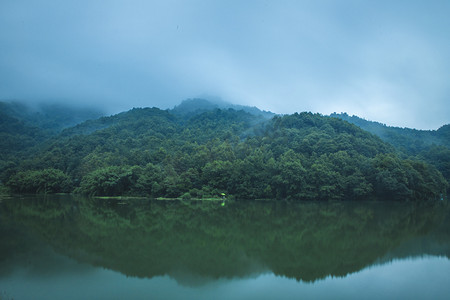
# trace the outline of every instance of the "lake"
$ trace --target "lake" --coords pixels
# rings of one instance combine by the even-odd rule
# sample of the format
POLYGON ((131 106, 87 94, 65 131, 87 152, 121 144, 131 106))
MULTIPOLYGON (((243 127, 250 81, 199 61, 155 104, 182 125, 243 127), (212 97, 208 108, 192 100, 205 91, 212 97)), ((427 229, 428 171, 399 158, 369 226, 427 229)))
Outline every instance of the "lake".
POLYGON ((313 202, 289 203, 282 201, 226 201, 225 206, 213 201, 165 201, 134 199, 123 200, 86 198, 67 196, 4 197, 0 202, 0 299, 270 299, 447 299, 450 294, 450 218, 448 206, 442 202, 419 204, 412 203, 354 202, 313 202))

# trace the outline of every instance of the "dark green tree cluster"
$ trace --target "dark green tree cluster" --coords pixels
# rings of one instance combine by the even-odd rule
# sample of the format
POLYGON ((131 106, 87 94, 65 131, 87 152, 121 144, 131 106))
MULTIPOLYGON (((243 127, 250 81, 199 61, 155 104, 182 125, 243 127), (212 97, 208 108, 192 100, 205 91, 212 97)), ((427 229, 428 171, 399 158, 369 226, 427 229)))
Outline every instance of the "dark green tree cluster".
POLYGON ((10 174, 6 181, 11 189, 16 192, 51 191, 46 188, 24 190, 19 182, 22 177, 37 170, 56 169, 69 178, 72 185, 69 189, 64 186, 57 190, 68 190, 83 194, 100 196, 131 195, 153 197, 165 197, 202 198, 216 196, 222 193, 241 199, 271 198, 313 200, 356 200, 367 199, 398 200, 411 199, 420 200, 445 198, 447 182, 435 168, 421 161, 400 159, 394 148, 377 137, 345 121, 310 113, 305 113, 274 117, 270 120, 242 111, 217 109, 189 115, 182 115, 154 108, 143 108, 86 122, 65 130, 57 137, 43 145, 40 150, 25 159, 18 165, 5 170, 3 174, 10 174))
POLYGON ((47 133, 37 127, 28 125, 22 121, 9 115, 3 111, 4 106, 0 101, 0 141, 1 139, 0 148, 0 163, 8 160, 12 160, 17 153, 34 146, 38 143, 48 138, 49 137, 47 133))
POLYGON ((21 103, 15 102, 0 102, 0 184, 6 182, 17 170, 18 165, 24 160, 35 155, 40 151, 40 147, 56 136, 65 128, 71 127, 88 119, 98 118, 101 114, 98 110, 70 107, 53 104, 42 104, 31 107, 21 103))
POLYGON ((31 171, 32 170, 18 172, 18 173, 12 176, 8 183, 9 185, 14 191, 22 193, 66 193, 71 191, 73 187, 72 182, 69 176, 64 173, 60 170, 49 168, 48 169, 31 171))
POLYGON ((450 125, 448 124, 441 127, 437 130, 421 130, 406 128, 392 127, 376 122, 368 121, 355 116, 350 116, 343 113, 341 114, 333 114, 330 116, 345 120, 380 137, 384 141, 392 145, 400 156, 405 157, 414 157, 418 160, 424 161, 436 167, 443 175, 446 180, 450 183, 450 125))

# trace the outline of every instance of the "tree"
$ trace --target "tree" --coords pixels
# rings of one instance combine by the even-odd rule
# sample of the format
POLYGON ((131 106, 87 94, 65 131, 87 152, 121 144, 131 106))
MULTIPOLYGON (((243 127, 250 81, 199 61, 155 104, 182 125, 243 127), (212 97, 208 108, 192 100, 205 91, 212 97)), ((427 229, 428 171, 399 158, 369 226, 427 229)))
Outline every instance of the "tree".
POLYGON ((55 193, 70 192, 72 188, 72 183, 70 177, 61 171, 56 169, 48 168, 49 169, 30 171, 32 170, 27 171, 19 172, 11 177, 7 184, 11 189, 12 191, 20 193, 55 193))

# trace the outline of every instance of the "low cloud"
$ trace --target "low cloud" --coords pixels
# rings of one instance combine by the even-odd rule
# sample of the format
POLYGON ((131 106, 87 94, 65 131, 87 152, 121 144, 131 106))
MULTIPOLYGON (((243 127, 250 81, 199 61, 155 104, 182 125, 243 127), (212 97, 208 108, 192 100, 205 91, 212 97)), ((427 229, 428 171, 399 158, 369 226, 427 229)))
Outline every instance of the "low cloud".
POLYGON ((7 1, 0 2, 0 99, 17 99, 29 101, 69 101, 81 104, 97 104, 115 112, 137 106, 172 107, 184 99, 204 94, 213 94, 231 102, 258 107, 280 113, 289 113, 306 110, 325 114, 344 111, 391 125, 435 129, 449 121, 450 107, 448 103, 450 89, 446 81, 450 76, 450 38, 448 34, 450 5, 447 1, 379 1, 372 3, 349 1, 228 1, 222 2, 200 1, 39 1, 7 1))

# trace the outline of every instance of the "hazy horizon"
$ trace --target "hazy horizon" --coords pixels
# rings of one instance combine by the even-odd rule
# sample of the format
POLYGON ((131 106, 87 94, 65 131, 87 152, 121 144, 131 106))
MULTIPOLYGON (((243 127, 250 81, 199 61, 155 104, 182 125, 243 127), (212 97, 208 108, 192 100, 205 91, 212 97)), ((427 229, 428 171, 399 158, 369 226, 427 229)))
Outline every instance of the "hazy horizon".
POLYGON ((5 0, 0 3, 0 101, 18 101, 28 103, 48 102, 105 108, 111 114, 137 107, 173 108, 187 98, 215 96, 233 104, 251 106, 281 114, 308 111, 324 114, 343 112, 392 126, 426 129, 436 129, 450 122, 450 87, 448 83, 450 76, 450 17, 450 1, 386 1, 368 2, 347 0, 341 1, 198 1, 194 0, 180 1, 55 1, 5 0))

